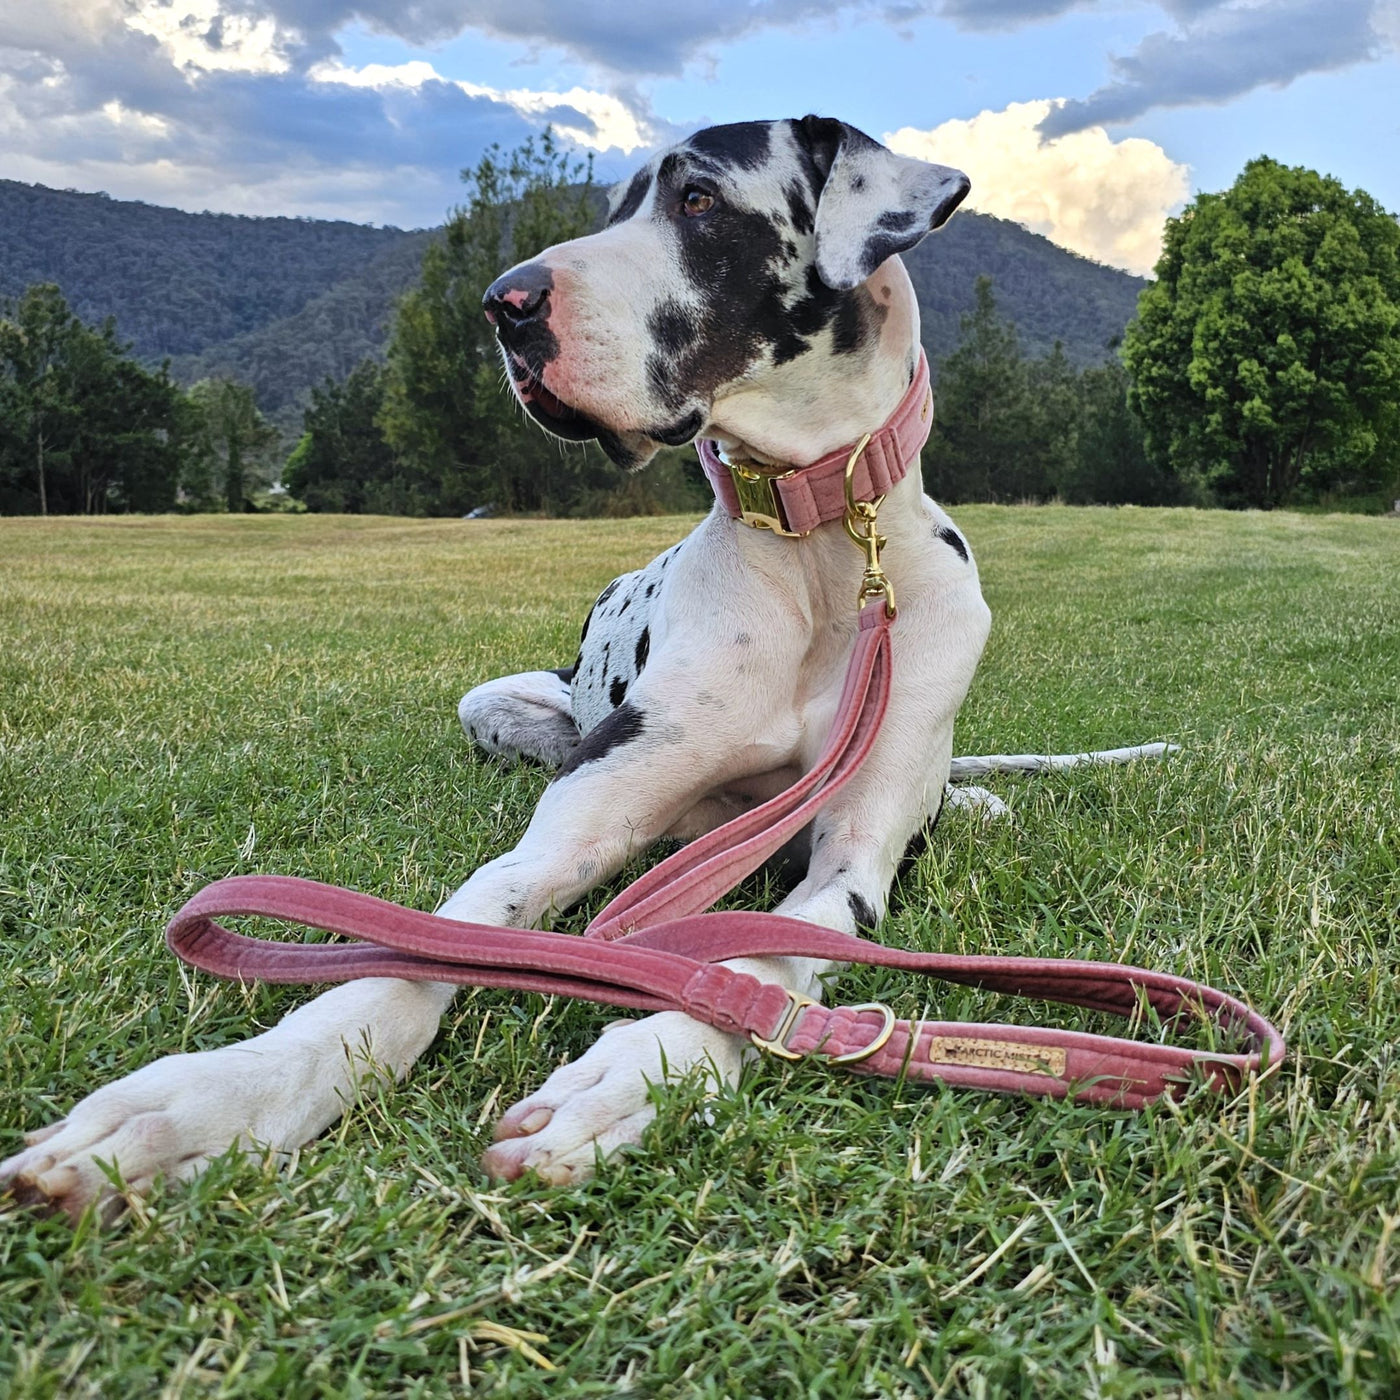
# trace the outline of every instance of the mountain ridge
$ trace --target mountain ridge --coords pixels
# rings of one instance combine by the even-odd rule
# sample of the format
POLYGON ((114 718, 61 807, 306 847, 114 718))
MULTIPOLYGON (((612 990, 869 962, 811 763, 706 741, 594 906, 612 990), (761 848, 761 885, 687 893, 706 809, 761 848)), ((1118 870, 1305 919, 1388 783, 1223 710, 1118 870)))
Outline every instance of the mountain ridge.
MULTIPOLYGON (((311 388, 329 375, 340 379, 366 355, 382 355, 398 300, 416 281, 423 250, 441 230, 410 230, 306 218, 195 213, 89 193, 0 180, 0 298, 16 296, 34 281, 57 282, 75 312, 90 322, 113 316, 119 337, 148 364, 170 358, 172 373, 184 383, 219 372, 251 383, 265 412, 287 430, 295 430, 311 388)), ((960 317, 973 309, 976 277, 991 275, 1001 313, 1016 324, 1027 353, 1045 353, 1059 339, 1069 360, 1081 367, 1105 359, 1132 315, 1145 280, 1070 252, 1015 223, 967 210, 904 257, 921 304, 924 345, 934 366, 957 345, 960 317)))

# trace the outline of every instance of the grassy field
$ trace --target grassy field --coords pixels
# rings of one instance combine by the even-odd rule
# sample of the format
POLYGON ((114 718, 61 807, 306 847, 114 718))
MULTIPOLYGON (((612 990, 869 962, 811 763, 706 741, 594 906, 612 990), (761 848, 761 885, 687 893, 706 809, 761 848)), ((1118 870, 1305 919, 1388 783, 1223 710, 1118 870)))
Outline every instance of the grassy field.
MULTIPOLYGON (((1162 764, 995 781, 1015 820, 988 827, 951 815, 901 882, 881 937, 921 948, 1114 958, 1184 973, 1244 995, 1287 1029, 1291 1058, 1271 1089, 1131 1114, 843 1078, 809 1065, 755 1064, 740 1089, 706 1107, 694 1083, 669 1088, 646 1146, 573 1191, 487 1186, 476 1165, 494 1113, 588 1043, 607 1011, 491 992, 464 993, 412 1081, 368 1097, 286 1167, 222 1160, 195 1186, 157 1194, 108 1234, 0 1209, 0 1394, 12 1396, 713 1396, 1393 1395, 1400 1392, 1400 1032, 1400 523, 1360 517, 973 507, 961 511, 997 622, 958 733, 958 752, 1066 750, 1170 738, 1186 751, 1162 764)), ((577 523, 175 518, 0 523, 0 1156, 91 1088, 162 1053, 226 1044, 268 1024, 301 994, 185 976, 159 946, 163 918, 207 879, 255 869, 331 879, 426 908, 521 831, 544 776, 487 763, 467 749, 453 711, 464 688, 501 671, 568 662, 583 612, 601 583, 679 537, 683 520, 577 523)), ((842 984, 849 999, 886 998, 904 1015, 1041 1017, 1047 1009, 869 971, 842 984)))

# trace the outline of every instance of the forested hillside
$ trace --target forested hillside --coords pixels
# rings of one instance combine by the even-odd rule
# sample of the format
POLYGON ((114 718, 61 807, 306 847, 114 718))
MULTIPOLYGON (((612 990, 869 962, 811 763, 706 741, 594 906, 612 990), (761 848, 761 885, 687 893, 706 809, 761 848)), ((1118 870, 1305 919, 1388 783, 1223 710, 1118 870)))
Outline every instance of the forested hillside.
POLYGON ((360 276, 375 259, 414 235, 344 222, 189 213, 147 204, 0 180, 0 298, 16 297, 33 283, 56 282, 76 315, 91 323, 113 315, 118 336, 145 359, 196 353, 289 316, 344 279, 360 276))
MULTIPOLYGON (((0 298, 16 296, 33 282, 57 282, 75 312, 89 322, 113 315, 118 336, 150 363, 170 355, 175 376, 186 383, 211 374, 227 374, 254 385, 262 410, 290 429, 314 386, 330 376, 341 380, 366 354, 379 354, 387 340, 396 301, 417 279, 422 250, 432 234, 317 220, 198 214, 0 180, 0 298)), ((1071 364, 1098 363, 1131 318, 1143 280, 1076 256, 1010 222, 965 211, 906 259, 921 297, 925 344, 934 363, 957 345, 960 316, 974 309, 976 277, 991 276, 1001 310, 1018 328, 1028 352, 1045 351, 1059 339, 1071 364)))
POLYGON ((253 386, 261 408, 275 421, 297 426, 311 388, 329 377, 341 381, 366 357, 379 357, 389 336, 397 300, 418 278, 424 247, 436 234, 435 230, 403 234, 388 250, 305 303, 298 311, 194 354, 174 357, 171 368, 176 378, 187 383, 212 375, 232 377, 253 386))
POLYGON ((923 343, 933 364, 954 350, 958 343, 961 318, 976 309, 976 281, 981 276, 990 276, 1001 313, 1017 327, 1024 350, 1034 355, 1050 351, 1058 340, 1070 362, 1080 368, 1104 361, 1135 312, 1137 298, 1147 281, 1074 254, 1010 221, 971 212, 959 212, 941 232, 929 238, 904 258, 920 300, 923 343))

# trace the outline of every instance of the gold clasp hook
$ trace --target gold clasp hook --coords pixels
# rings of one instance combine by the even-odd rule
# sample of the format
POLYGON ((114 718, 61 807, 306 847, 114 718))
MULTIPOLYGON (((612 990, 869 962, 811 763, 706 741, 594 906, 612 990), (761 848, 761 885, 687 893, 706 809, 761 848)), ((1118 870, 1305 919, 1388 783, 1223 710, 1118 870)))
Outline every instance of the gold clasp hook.
POLYGON ((885 498, 883 494, 870 501, 855 500, 853 484, 855 465, 870 441, 871 435, 866 433, 857 443, 847 462, 844 478, 845 504, 844 527, 849 537, 866 554, 866 565, 858 591, 857 602, 858 610, 877 598, 884 598, 887 618, 893 620, 896 615, 894 587, 881 565, 880 551, 888 541, 877 532, 877 514, 885 498))

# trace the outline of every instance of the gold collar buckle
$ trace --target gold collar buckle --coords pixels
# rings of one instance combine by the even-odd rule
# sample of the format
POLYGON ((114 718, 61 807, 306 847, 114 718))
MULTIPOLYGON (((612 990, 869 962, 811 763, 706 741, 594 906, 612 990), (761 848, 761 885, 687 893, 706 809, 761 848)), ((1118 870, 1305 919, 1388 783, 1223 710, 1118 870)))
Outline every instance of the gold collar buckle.
POLYGON ((796 475, 795 468, 779 475, 765 474, 747 465, 726 463, 734 488, 740 511, 740 521, 753 528, 769 530, 778 535, 790 538, 805 538, 811 531, 794 531, 789 526, 776 483, 796 475))

